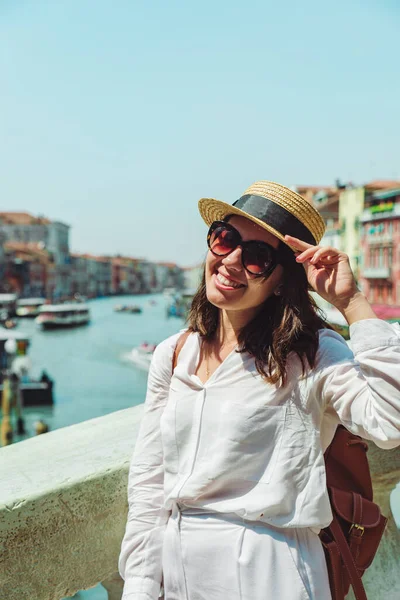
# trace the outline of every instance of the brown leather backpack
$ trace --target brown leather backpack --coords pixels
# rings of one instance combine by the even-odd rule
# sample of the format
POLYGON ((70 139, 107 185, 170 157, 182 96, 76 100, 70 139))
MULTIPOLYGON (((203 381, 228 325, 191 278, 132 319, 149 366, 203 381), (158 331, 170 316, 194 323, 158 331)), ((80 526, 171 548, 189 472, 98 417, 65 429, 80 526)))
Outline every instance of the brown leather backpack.
MULTIPOLYGON (((356 600, 368 600, 361 578, 365 571, 371 564, 376 553, 387 522, 386 518, 381 514, 379 506, 373 502, 372 484, 367 456, 368 445, 362 438, 351 433, 343 426, 339 425, 332 441, 324 455, 326 471, 326 480, 333 516, 331 524, 320 531, 320 537, 324 550, 327 564, 332 600, 343 600, 352 586, 356 600)), ((173 354, 172 371, 175 369, 180 351, 191 332, 187 330, 179 337, 173 354)))
POLYGON ((327 485, 333 516, 332 524, 320 531, 320 538, 324 548, 328 570, 332 600, 343 600, 352 585, 356 600, 368 600, 361 579, 365 571, 371 564, 377 550, 387 522, 386 518, 381 514, 379 506, 373 502, 373 496, 371 479, 367 456, 368 444, 361 438, 351 433, 339 424, 332 442, 324 453, 327 485))

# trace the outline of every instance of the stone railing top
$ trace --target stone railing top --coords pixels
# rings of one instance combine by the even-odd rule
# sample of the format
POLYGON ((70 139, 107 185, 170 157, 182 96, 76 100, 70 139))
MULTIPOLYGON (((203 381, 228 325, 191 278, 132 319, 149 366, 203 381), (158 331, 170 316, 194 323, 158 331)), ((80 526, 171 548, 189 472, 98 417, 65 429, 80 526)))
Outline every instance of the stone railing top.
POLYGON ((12 507, 34 497, 42 496, 56 489, 61 489, 109 471, 127 464, 133 451, 143 410, 143 404, 135 407, 115 412, 111 414, 50 432, 0 449, 0 481, 7 482, 0 492, 0 510, 5 506, 12 507))

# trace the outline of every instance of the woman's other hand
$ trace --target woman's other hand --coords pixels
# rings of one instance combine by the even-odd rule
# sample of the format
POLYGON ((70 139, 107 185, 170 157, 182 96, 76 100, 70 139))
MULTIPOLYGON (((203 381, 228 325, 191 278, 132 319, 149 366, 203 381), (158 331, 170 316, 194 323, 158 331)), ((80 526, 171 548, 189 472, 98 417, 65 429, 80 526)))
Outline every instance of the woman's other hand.
POLYGON ((367 300, 358 288, 346 254, 332 247, 314 246, 292 236, 284 236, 287 243, 298 251, 296 255, 296 261, 303 264, 309 284, 319 295, 341 311, 349 323, 368 318, 377 318, 367 300))

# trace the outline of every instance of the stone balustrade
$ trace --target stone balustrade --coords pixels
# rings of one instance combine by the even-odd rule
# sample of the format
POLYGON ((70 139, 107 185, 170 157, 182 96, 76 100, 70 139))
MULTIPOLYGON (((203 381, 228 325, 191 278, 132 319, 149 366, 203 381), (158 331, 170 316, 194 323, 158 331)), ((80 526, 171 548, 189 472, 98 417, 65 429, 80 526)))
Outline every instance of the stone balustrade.
POLYGON ((119 552, 127 515, 127 482, 129 463, 133 450, 143 409, 142 405, 52 432, 0 449, 0 596, 1 600, 59 600, 103 582, 110 600, 120 600, 122 589, 121 579, 115 577, 119 552))
MULTIPOLYGON (((122 582, 117 573, 117 562, 127 514, 126 492, 129 463, 137 435, 143 407, 139 406, 42 435, 0 450, 0 599, 5 600, 59 600, 101 582, 107 591, 109 600, 121 600, 122 582)), ((400 537, 392 517, 374 562, 364 578, 369 597, 374 600, 388 600, 400 598, 400 537)), ((369 459, 374 478, 375 496, 385 514, 390 515, 389 494, 400 479, 400 450, 382 451, 370 443, 369 459)))

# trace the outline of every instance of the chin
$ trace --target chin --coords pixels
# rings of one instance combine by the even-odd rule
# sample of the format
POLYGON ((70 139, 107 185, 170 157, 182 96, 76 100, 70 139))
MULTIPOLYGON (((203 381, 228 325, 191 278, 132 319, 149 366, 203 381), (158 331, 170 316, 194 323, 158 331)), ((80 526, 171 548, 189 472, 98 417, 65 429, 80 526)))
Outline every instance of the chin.
POLYGON ((207 294, 207 298, 210 303, 216 307, 220 309, 224 309, 233 308, 232 303, 223 298, 217 294, 207 294))
POLYGON ((227 297, 224 292, 218 289, 213 285, 212 281, 208 281, 206 285, 206 295, 209 302, 215 306, 220 309, 231 309, 229 310, 241 309, 243 304, 243 295, 239 298, 231 298, 227 297))

